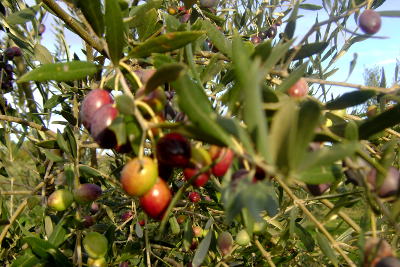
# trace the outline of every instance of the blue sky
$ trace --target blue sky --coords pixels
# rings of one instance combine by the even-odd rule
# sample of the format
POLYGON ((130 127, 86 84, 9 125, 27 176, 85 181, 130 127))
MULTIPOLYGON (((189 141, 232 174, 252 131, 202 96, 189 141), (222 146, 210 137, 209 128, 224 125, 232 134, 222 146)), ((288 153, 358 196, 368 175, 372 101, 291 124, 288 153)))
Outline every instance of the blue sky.
MULTIPOLYGON (((327 79, 335 81, 346 81, 350 67, 350 63, 353 59, 354 53, 357 53, 357 64, 347 82, 351 83, 364 84, 363 74, 365 68, 370 68, 376 66, 383 67, 385 70, 386 78, 388 85, 392 85, 394 74, 394 69, 396 65, 396 60, 400 61, 400 29, 399 31, 400 18, 386 17, 382 17, 382 25, 380 31, 375 35, 388 38, 384 39, 370 38, 362 42, 357 43, 352 46, 345 55, 340 58, 334 65, 340 69, 335 74, 327 79)), ((302 27, 297 27, 295 35, 300 39, 315 21, 315 12, 303 12, 304 16, 297 23, 302 27)), ((376 10, 378 11, 395 10, 400 10, 400 0, 387 0, 384 4, 376 10)), ((354 15, 348 21, 347 28, 352 31, 356 30, 358 26, 355 24, 354 15)), ((319 21, 327 19, 326 13, 323 9, 319 12, 319 21)), ((322 5, 322 0, 309 0, 304 3, 322 5)), ((341 93, 355 89, 350 89, 340 87, 334 92, 341 93)), ((346 39, 352 34, 344 33, 346 39)), ((362 33, 359 29, 357 33, 362 33)))

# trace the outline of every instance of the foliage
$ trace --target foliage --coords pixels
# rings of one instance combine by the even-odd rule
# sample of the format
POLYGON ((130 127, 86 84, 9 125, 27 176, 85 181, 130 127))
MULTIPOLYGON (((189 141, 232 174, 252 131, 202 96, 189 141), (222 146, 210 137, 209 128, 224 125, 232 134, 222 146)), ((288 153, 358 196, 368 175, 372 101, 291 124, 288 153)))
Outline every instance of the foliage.
MULTIPOLYGON (((319 5, 305 1, 209 1, 213 8, 204 7, 197 1, 79 0, 69 1, 41 0, 30 6, 23 0, 7 0, 0 3, 1 58, 0 133, 0 262, 6 266, 32 266, 41 265, 80 266, 95 260, 106 261, 109 267, 126 262, 133 266, 182 266, 190 263, 194 266, 329 265, 369 266, 363 251, 365 240, 376 235, 390 242, 394 255, 399 247, 400 185, 388 199, 377 195, 391 167, 399 168, 399 84, 387 88, 383 71, 378 84, 356 85, 339 83, 355 89, 334 99, 329 99, 330 76, 338 70, 334 63, 353 45, 376 37, 350 28, 351 22, 367 7, 375 9, 385 1, 323 0, 319 5), (127 196, 120 186, 120 171, 131 158, 152 157, 157 163, 157 141, 170 132, 180 133, 189 140, 190 146, 209 150, 213 163, 204 155, 192 155, 190 166, 197 174, 185 181, 181 167, 159 166, 158 173, 169 185, 173 195, 161 221, 149 218, 140 205, 139 198, 127 196), (113 94, 118 114, 106 127, 102 142, 114 142, 113 149, 102 150, 81 123, 80 105, 89 91, 99 87, 113 94), (66 211, 56 211, 46 206, 47 198, 57 189, 75 190, 84 183, 101 186, 101 197, 92 203, 74 203, 66 211), (211 154, 214 145, 228 148, 236 155, 225 175, 218 177, 210 171, 224 156, 211 154), (56 51, 50 51, 43 43, 39 26, 50 16, 55 18, 56 51), (346 114, 346 109, 375 100, 380 106, 372 116, 346 114), (70 52, 64 37, 67 30, 82 38, 84 58, 70 52), (300 36, 296 35, 304 13, 317 17, 315 25, 300 36), (292 97, 292 89, 301 78, 311 87, 309 95, 292 97), (242 246, 231 244, 244 229, 251 239, 242 246), (23 55, 6 56, 10 47, 19 47, 23 55), (206 175, 204 187, 196 187, 194 182, 201 174, 206 175), (202 201, 189 201, 188 192, 199 192, 202 201), (229 246, 221 248, 222 238, 229 235, 229 246), (204 231, 194 235, 192 226, 200 226, 204 231), (320 21, 316 12, 323 12, 328 19, 320 21), (270 27, 276 27, 279 35, 271 35, 270 27), (311 191, 311 185, 324 186, 311 191), (52 131, 50 126, 56 125, 59 131, 52 131), (342 43, 342 32, 348 33, 342 43), (102 246, 96 247, 98 237, 102 246)), ((384 16, 399 16, 399 11, 380 12, 384 16)))

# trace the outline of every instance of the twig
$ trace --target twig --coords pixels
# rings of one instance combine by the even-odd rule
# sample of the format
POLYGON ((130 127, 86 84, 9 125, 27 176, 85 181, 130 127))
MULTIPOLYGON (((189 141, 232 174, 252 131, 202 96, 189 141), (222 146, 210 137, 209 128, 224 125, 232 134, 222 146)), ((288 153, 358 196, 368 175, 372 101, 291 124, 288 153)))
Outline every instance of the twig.
MULTIPOLYGON (((9 229, 14 222, 23 211, 27 205, 28 204, 28 200, 27 199, 23 199, 25 200, 20 204, 15 212, 9 220, 9 224, 5 225, 0 235, 0 248, 2 243, 2 242, 6 235, 9 229)), ((42 182, 38 184, 33 191, 31 191, 32 194, 36 193, 37 189, 38 190, 46 184, 43 182, 42 182)))
POLYGON ((146 252, 146 256, 147 266, 149 266, 151 267, 151 258, 150 260, 151 247, 149 242, 148 231, 148 219, 146 215, 145 222, 145 227, 144 231, 145 239, 146 252))
POLYGON ((9 195, 31 195, 32 193, 32 191, 24 190, 20 191, 0 191, 0 195, 4 195, 2 196, 9 195))
MULTIPOLYGON (((361 229, 359 225, 354 222, 347 214, 342 211, 340 211, 336 213, 350 226, 358 233, 361 233, 361 229)), ((321 199, 320 202, 326 206, 331 209, 334 208, 334 204, 332 204, 329 200, 325 199, 321 199)))
POLYGON ((268 263, 271 267, 275 267, 275 265, 270 255, 263 247, 261 243, 257 240, 255 240, 255 243, 258 248, 263 256, 267 261, 268 263))
POLYGON ((294 50, 290 55, 287 61, 286 62, 285 66, 285 70, 293 60, 300 50, 302 44, 306 42, 308 39, 313 33, 315 31, 325 24, 329 24, 330 23, 335 22, 343 18, 347 17, 356 12, 360 10, 361 7, 365 5, 365 3, 364 3, 360 5, 351 10, 350 10, 343 14, 338 16, 331 17, 328 19, 324 21, 317 23, 314 24, 301 40, 294 48, 294 50))
POLYGON ((344 87, 356 88, 360 90, 371 90, 378 91, 384 93, 390 93, 400 89, 400 86, 396 85, 395 85, 390 88, 379 87, 373 86, 364 86, 364 85, 348 83, 344 82, 328 81, 320 79, 310 78, 305 78, 306 81, 312 83, 325 84, 330 85, 334 85, 344 87))
POLYGON ((46 4, 56 15, 60 18, 84 40, 91 46, 97 50, 99 52, 105 55, 106 54, 102 45, 100 42, 88 34, 88 31, 85 29, 76 21, 74 19, 71 15, 65 12, 55 1, 51 0, 42 0, 42 2, 46 4))
POLYGON ((21 118, 4 115, 0 115, 0 120, 4 120, 5 121, 18 123, 22 125, 28 126, 30 127, 38 130, 44 132, 54 138, 56 138, 57 134, 44 126, 34 123, 21 118))
POLYGON ((275 178, 275 179, 289 196, 293 201, 295 205, 297 205, 307 216, 327 238, 331 244, 334 249, 342 256, 349 266, 353 267, 357 267, 356 266, 353 261, 349 258, 339 246, 337 242, 336 241, 326 229, 314 216, 304 205, 301 200, 297 198, 297 197, 281 178, 278 174, 275 178))

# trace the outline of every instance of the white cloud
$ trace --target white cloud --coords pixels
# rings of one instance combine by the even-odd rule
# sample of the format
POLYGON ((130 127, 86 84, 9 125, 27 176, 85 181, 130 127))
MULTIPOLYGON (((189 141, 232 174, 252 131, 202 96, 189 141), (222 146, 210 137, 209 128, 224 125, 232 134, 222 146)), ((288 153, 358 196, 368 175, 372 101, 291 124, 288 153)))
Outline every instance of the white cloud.
POLYGON ((386 65, 394 63, 396 63, 396 59, 392 58, 391 59, 387 59, 380 61, 375 64, 379 65, 386 65))

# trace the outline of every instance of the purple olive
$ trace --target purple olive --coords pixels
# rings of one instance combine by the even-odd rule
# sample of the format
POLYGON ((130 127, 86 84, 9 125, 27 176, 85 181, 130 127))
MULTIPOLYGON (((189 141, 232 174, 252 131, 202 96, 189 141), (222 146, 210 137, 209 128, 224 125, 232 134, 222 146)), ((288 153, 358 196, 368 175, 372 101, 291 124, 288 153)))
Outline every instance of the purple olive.
POLYGON ((306 184, 307 188, 312 195, 315 196, 319 196, 323 194, 323 193, 329 189, 330 185, 331 184, 318 184, 316 185, 312 184, 306 184))
POLYGON ((78 188, 73 191, 74 198, 76 202, 81 203, 86 203, 94 201, 100 197, 102 193, 102 192, 101 188, 97 185, 96 184, 92 184, 86 183, 88 184, 81 184, 78 188))
POLYGON ((107 104, 111 104, 114 102, 109 92, 105 90, 100 89, 96 89, 91 91, 85 96, 85 97, 82 103, 80 113, 80 117, 84 126, 90 131, 91 130, 92 122, 93 122, 95 113, 102 107, 107 104))
MULTIPOLYGON (((396 195, 398 194, 400 187, 400 172, 396 168, 391 166, 388 170, 383 182, 378 191, 378 196, 384 198, 396 195)), ((376 169, 371 169, 371 170, 368 174, 367 179, 368 183, 369 183, 374 191, 377 189, 376 186, 376 179, 377 173, 376 169)))
POLYGON ((359 26, 364 33, 370 34, 374 34, 379 31, 379 30, 381 26, 381 19, 380 15, 376 11, 368 9, 369 10, 366 10, 360 15, 358 23, 359 26))

